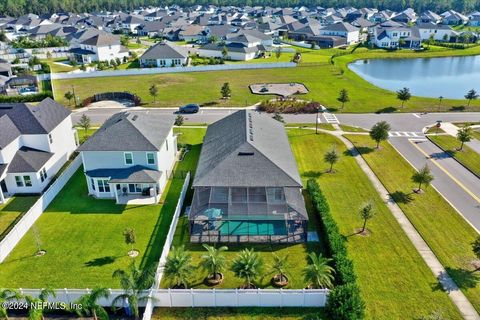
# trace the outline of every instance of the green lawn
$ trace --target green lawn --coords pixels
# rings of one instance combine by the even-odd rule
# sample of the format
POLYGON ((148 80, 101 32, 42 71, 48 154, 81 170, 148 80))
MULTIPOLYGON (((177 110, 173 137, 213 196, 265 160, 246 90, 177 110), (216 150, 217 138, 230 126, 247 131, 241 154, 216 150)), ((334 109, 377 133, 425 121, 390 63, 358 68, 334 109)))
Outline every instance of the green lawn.
POLYGON ((167 107, 177 106, 192 102, 199 103, 206 106, 229 107, 239 107, 253 104, 274 96, 252 95, 247 85, 260 82, 303 82, 310 91, 307 95, 302 95, 302 99, 310 99, 315 100, 332 109, 341 112, 390 112, 397 111, 406 112, 430 110, 479 110, 480 101, 472 101, 471 107, 463 107, 466 101, 445 99, 440 109, 437 105, 437 99, 414 97, 401 110, 395 93, 375 87, 347 68, 347 64, 357 59, 380 58, 405 58, 476 54, 480 53, 480 47, 462 50, 456 50, 444 48, 433 49, 423 52, 415 52, 408 50, 390 52, 378 49, 372 50, 360 48, 354 53, 335 58, 335 66, 329 62, 331 55, 341 50, 312 50, 304 49, 301 62, 298 67, 283 69, 239 70, 200 72, 114 77, 107 77, 93 81, 87 78, 81 79, 54 80, 56 100, 65 103, 64 93, 74 84, 77 96, 83 99, 95 93, 110 91, 129 91, 139 95, 146 106, 167 107), (227 101, 220 101, 220 88, 224 82, 229 82, 232 90, 232 98, 227 101), (336 99, 341 89, 348 89, 351 101, 340 111, 340 104, 336 99), (147 89, 154 83, 159 87, 159 93, 155 104, 147 89))
POLYGON ((339 125, 342 131, 349 132, 362 132, 364 133, 369 132, 369 131, 359 127, 350 126, 348 125, 341 124, 339 125))
POLYGON ((329 202, 332 214, 338 223, 341 232, 347 240, 348 254, 353 261, 363 299, 366 303, 367 319, 416 319, 436 311, 441 311, 446 319, 457 319, 461 318, 456 308, 443 291, 439 289, 437 280, 422 259, 353 157, 348 155, 342 142, 333 136, 325 134, 316 135, 310 130, 289 130, 290 141, 303 179, 316 178, 329 202), (368 237, 353 235, 362 224, 358 211, 364 202, 369 200, 374 203, 376 215, 366 227, 372 232, 368 237), (335 145, 341 156, 339 163, 334 166, 336 172, 332 174, 326 173, 329 165, 324 162, 323 155, 335 145))
MULTIPOLYGON (((116 205, 113 200, 100 200, 88 196, 84 175, 81 168, 34 225, 41 239, 42 247, 48 253, 42 257, 33 256, 36 250, 32 229, 28 232, 0 267, 0 287, 29 288, 54 287, 59 288, 81 288, 99 286, 116 288, 120 286, 112 277, 113 271, 119 268, 126 268, 132 259, 126 255, 129 248, 124 242, 122 233, 125 228, 134 227, 137 237, 135 247, 141 253, 136 259, 142 266, 158 262, 183 182, 183 179, 172 179, 162 197, 163 204, 143 206, 128 206, 116 205)), ((188 159, 177 164, 176 171, 188 170, 188 159)), ((190 158, 192 154, 187 154, 186 159, 190 158)))
POLYGON ((473 172, 480 177, 480 155, 472 149, 467 145, 464 145, 462 150, 459 150, 460 146, 460 142, 454 137, 449 135, 429 135, 428 138, 438 146, 449 154, 462 164, 473 172))
POLYGON ((10 199, 4 204, 0 204, 0 239, 2 239, 21 217, 21 216, 31 208, 38 198, 37 196, 15 196, 10 199))
MULTIPOLYGON (((285 126, 287 128, 315 128, 317 124, 313 123, 286 123, 285 126)), ((326 123, 319 123, 318 126, 319 129, 329 130, 330 131, 334 131, 336 130, 332 124, 326 123)))
POLYGON ((480 129, 474 129, 472 133, 474 138, 480 141, 480 129))
POLYGON ((173 320, 192 320, 196 319, 209 320, 278 320, 317 320, 326 319, 321 308, 258 308, 254 307, 242 308, 221 308, 155 308, 152 319, 173 320))
POLYGON ((480 279, 477 273, 472 272, 474 268, 471 263, 475 258, 471 249, 471 244, 478 234, 447 202, 436 190, 430 187, 422 195, 411 192, 417 186, 411 182, 411 176, 415 171, 406 160, 388 143, 382 143, 380 150, 374 150, 375 143, 365 136, 351 135, 347 137, 352 141, 362 154, 364 158, 386 188, 392 195, 400 207, 433 251, 442 264, 476 309, 480 311, 480 288, 477 284, 480 279))
POLYGON ((85 130, 81 128, 77 128, 78 138, 79 138, 79 142, 82 143, 85 141, 99 129, 97 128, 89 129, 85 131, 85 130))

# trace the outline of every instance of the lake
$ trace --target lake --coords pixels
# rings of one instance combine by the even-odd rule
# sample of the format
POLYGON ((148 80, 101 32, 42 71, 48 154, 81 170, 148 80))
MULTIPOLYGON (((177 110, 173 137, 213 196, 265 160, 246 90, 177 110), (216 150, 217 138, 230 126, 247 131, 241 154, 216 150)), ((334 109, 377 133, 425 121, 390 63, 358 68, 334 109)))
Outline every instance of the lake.
POLYGON ((480 91, 480 56, 467 56, 463 57, 424 58, 406 59, 383 59, 361 60, 356 61, 350 64, 349 68, 366 80, 379 87, 390 90, 396 91, 404 87, 408 87, 413 95, 427 97, 437 97, 442 96, 446 98, 463 99, 468 90, 473 89, 480 91))

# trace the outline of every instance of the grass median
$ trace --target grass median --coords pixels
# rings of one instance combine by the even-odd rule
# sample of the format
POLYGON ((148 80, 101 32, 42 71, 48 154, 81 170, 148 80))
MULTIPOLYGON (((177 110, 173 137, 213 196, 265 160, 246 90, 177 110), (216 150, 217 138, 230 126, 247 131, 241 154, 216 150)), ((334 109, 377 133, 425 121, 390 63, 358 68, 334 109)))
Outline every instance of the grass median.
POLYGON ((476 309, 480 311, 480 288, 477 284, 480 279, 479 275, 474 271, 474 265, 475 257, 472 252, 471 244, 477 235, 476 231, 448 203, 434 188, 430 187, 422 194, 413 193, 413 189, 417 186, 410 180, 415 170, 388 142, 382 143, 379 150, 374 149, 375 144, 368 136, 348 135, 348 139, 355 145, 369 165, 432 250, 442 264, 476 309))

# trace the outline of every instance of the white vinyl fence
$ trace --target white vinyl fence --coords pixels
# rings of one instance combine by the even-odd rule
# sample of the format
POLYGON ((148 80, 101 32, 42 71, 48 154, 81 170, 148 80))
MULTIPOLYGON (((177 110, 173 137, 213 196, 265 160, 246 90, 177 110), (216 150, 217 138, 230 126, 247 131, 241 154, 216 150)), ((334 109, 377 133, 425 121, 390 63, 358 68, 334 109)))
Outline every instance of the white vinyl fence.
POLYGON ((104 71, 89 71, 73 73, 55 73, 38 75, 39 80, 54 80, 97 77, 111 77, 120 76, 143 75, 152 74, 175 73, 193 72, 214 71, 235 70, 258 69, 283 68, 289 68, 297 66, 292 62, 280 62, 278 63, 268 63, 236 64, 210 65, 201 66, 179 67, 151 68, 104 71))
POLYGON ((35 203, 23 216, 0 243, 0 263, 4 261, 4 260, 17 244, 48 206, 59 192, 65 185, 82 164, 81 156, 77 156, 55 181, 39 198, 35 203))

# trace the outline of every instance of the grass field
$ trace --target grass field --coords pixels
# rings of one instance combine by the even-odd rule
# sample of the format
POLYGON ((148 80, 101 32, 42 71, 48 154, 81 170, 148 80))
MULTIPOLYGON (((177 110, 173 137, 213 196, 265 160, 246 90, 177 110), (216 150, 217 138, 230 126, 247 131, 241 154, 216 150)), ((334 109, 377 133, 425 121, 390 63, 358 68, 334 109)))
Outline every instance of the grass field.
MULTIPOLYGON (((302 49, 302 61, 298 67, 283 69, 237 70, 132 76, 114 77, 106 77, 94 82, 87 78, 81 79, 55 80, 54 83, 55 98, 59 101, 65 103, 64 94, 73 85, 77 94, 82 100, 94 93, 110 91, 129 91, 140 96, 145 106, 173 107, 189 103, 198 103, 205 106, 228 107, 240 107, 250 105, 274 96, 251 95, 248 85, 260 82, 303 82, 311 92, 300 98, 316 100, 335 111, 344 112, 399 112, 450 110, 479 110, 480 101, 473 101, 470 107, 463 107, 466 101, 445 99, 440 109, 437 105, 437 99, 414 97, 401 109, 395 93, 375 87, 347 68, 348 63, 358 59, 383 58, 406 58, 480 54, 480 47, 462 50, 432 47, 429 51, 417 52, 406 50, 391 52, 379 49, 371 50, 360 48, 353 53, 335 58, 335 65, 330 64, 331 55, 341 50, 314 50, 302 49), (336 99, 341 89, 348 89, 351 101, 340 111, 340 104, 336 99), (232 98, 227 101, 221 101, 220 88, 224 82, 229 82, 232 90, 232 98), (160 90, 155 104, 147 89, 154 83, 160 90)), ((288 53, 283 55, 288 61, 288 53)))
POLYGON ((468 146, 469 145, 464 144, 463 149, 459 150, 460 146, 460 142, 454 137, 449 135, 429 135, 428 138, 438 146, 453 157, 459 162, 480 177, 480 155, 468 146))
POLYGON ((473 272, 474 268, 472 263, 475 259, 471 249, 471 244, 477 235, 476 231, 458 214, 436 190, 431 187, 422 194, 413 193, 412 190, 416 187, 411 180, 414 170, 406 160, 388 143, 383 143, 380 150, 373 150, 375 144, 368 137, 351 135, 347 137, 353 142, 369 165, 386 188, 392 195, 400 207, 433 251, 442 264, 476 309, 480 311, 480 288, 477 284, 480 279, 477 273, 473 272))
POLYGON ((366 303, 367 319, 417 319, 434 311, 441 311, 446 319, 460 319, 458 312, 445 293, 438 288, 437 281, 380 197, 354 159, 349 154, 341 141, 334 137, 324 134, 315 135, 311 130, 290 130, 289 135, 293 151, 296 157, 302 179, 316 178, 330 205, 332 213, 338 224, 341 232, 347 239, 348 253, 353 261, 362 295, 366 303), (358 213, 361 206, 367 201, 372 201, 377 215, 366 225, 372 234, 366 237, 354 235, 356 228, 361 227, 362 223, 358 213), (333 168, 337 171, 333 174, 325 173, 329 166, 323 161, 323 155, 332 148, 334 144, 341 156, 338 164, 333 168))
POLYGON ((316 308, 250 308, 155 308, 152 319, 173 320, 197 320, 195 319, 210 320, 278 320, 319 320, 326 319, 323 313, 322 309, 316 308))
MULTIPOLYGON (((88 196, 84 174, 80 169, 73 177, 35 224, 35 228, 40 236, 42 248, 48 252, 42 257, 35 257, 36 248, 32 229, 28 232, 0 267, 0 287, 31 288, 53 287, 58 288, 80 288, 102 286, 116 288, 120 286, 112 277, 113 270, 126 268, 132 259, 126 255, 130 247, 124 243, 122 232, 126 228, 135 228, 137 237, 135 247, 141 254, 135 259, 143 266, 158 262, 183 182, 183 179, 171 179, 162 197, 163 204, 143 206, 128 206, 116 205, 113 200, 101 200, 88 196)), ((193 153, 186 154, 186 159, 177 165, 176 170, 188 170, 189 160, 193 153)))
POLYGON ((357 132, 364 133, 369 132, 369 131, 359 127, 350 126, 348 125, 340 124, 339 126, 341 130, 345 131, 346 132, 357 132))
POLYGON ((8 233, 8 232, 20 218, 22 214, 29 210, 39 197, 36 196, 17 196, 13 197, 4 204, 0 204, 0 239, 2 239, 4 235, 8 233))

